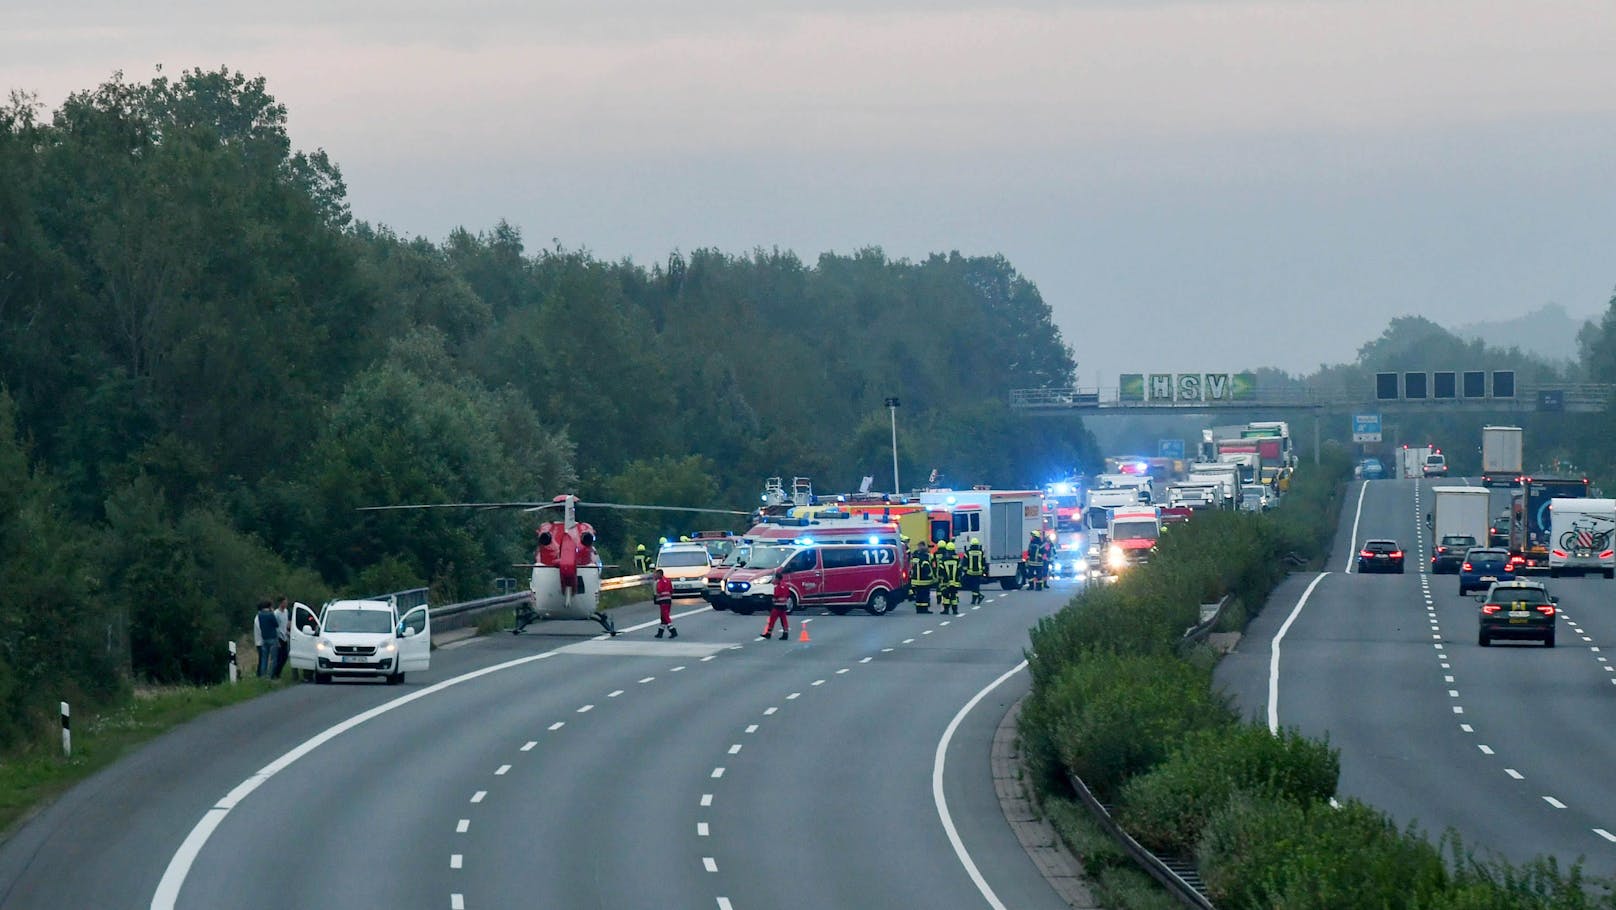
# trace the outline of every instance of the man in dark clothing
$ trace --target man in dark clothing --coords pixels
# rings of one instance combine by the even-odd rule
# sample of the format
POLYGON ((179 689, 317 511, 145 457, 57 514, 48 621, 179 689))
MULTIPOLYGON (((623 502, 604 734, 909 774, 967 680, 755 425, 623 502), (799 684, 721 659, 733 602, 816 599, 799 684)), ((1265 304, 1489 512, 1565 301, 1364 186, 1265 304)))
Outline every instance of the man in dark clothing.
POLYGON ((651 563, 651 559, 647 553, 646 548, 644 544, 638 544, 634 558, 637 573, 642 575, 650 572, 651 563))
POLYGON ((259 602, 254 622, 254 640, 257 647, 259 658, 257 677, 269 677, 279 646, 279 622, 270 600, 264 599, 259 602))
POLYGON ((917 613, 930 613, 930 592, 935 582, 934 565, 924 543, 917 543, 910 555, 911 588, 917 613))
POLYGON ((959 592, 963 582, 963 571, 952 541, 945 541, 940 547, 936 568, 936 575, 941 613, 958 615, 959 592))
POLYGON ((971 603, 976 606, 983 602, 982 586, 987 574, 987 560, 979 540, 973 536, 966 550, 964 560, 965 586, 971 593, 971 603))

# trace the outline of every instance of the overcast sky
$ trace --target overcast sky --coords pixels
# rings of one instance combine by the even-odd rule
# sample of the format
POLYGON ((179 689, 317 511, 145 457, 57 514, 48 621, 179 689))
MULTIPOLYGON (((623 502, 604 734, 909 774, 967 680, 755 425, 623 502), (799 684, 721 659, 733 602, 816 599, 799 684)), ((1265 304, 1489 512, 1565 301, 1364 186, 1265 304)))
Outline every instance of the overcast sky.
POLYGON ((485 230, 503 217, 521 228, 532 250, 552 241, 650 265, 674 249, 788 247, 808 259, 876 244, 896 258, 949 250, 1004 255, 1041 289, 1078 358, 1082 384, 1115 385, 1117 372, 1227 370, 1270 364, 1297 372, 1348 359, 1393 317, 1417 312, 1448 325, 1508 317, 1554 300, 1579 317, 1602 312, 1616 282, 1616 3, 1609 0, 1243 0, 977 3, 970 0, 707 0, 701 4, 652 0, 293 0, 0 2, 0 85, 35 92, 48 107, 121 69, 131 78, 221 64, 264 77, 289 109, 294 144, 327 150, 343 169, 356 217, 440 240, 456 225, 485 230))

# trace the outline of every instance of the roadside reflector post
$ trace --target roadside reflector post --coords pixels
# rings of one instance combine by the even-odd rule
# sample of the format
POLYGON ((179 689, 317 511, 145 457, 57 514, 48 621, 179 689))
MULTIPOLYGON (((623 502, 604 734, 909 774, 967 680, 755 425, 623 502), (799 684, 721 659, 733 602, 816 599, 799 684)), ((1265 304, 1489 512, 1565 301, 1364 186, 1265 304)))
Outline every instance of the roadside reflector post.
POLYGON ((71 758, 70 708, 68 703, 64 701, 60 704, 60 713, 61 731, 63 755, 67 758, 71 758))
POLYGON ((237 644, 234 640, 228 641, 228 661, 227 676, 229 683, 233 685, 238 682, 239 672, 237 657, 237 644))

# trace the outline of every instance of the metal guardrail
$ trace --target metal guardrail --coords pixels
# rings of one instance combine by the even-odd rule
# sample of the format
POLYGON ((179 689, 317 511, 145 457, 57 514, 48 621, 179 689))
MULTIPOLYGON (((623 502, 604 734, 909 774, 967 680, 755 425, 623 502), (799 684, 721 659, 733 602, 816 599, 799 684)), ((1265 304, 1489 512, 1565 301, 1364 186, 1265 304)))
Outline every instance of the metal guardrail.
POLYGON ((1159 857, 1140 844, 1116 823, 1108 808, 1098 800, 1081 779, 1075 775, 1068 774, 1068 779, 1081 801, 1090 811, 1098 823, 1124 850, 1135 862, 1162 885, 1181 905, 1202 910, 1216 910, 1204 892, 1204 886, 1191 863, 1159 857))
POLYGON ((1211 614, 1206 616, 1205 609, 1206 605, 1202 605, 1203 615, 1200 621, 1195 625, 1186 630, 1181 639, 1181 644, 1186 644, 1203 640, 1219 622, 1227 605, 1232 601, 1232 595, 1226 594, 1215 604, 1211 614))

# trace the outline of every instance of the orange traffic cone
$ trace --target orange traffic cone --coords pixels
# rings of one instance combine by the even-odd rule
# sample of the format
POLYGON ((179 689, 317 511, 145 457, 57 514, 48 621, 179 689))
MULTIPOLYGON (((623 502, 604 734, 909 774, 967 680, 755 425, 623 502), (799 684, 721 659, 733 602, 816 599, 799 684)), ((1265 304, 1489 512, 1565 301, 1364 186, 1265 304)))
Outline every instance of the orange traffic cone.
POLYGON ((800 632, 798 642, 809 642, 810 640, 808 629, 805 623, 799 623, 800 632))

